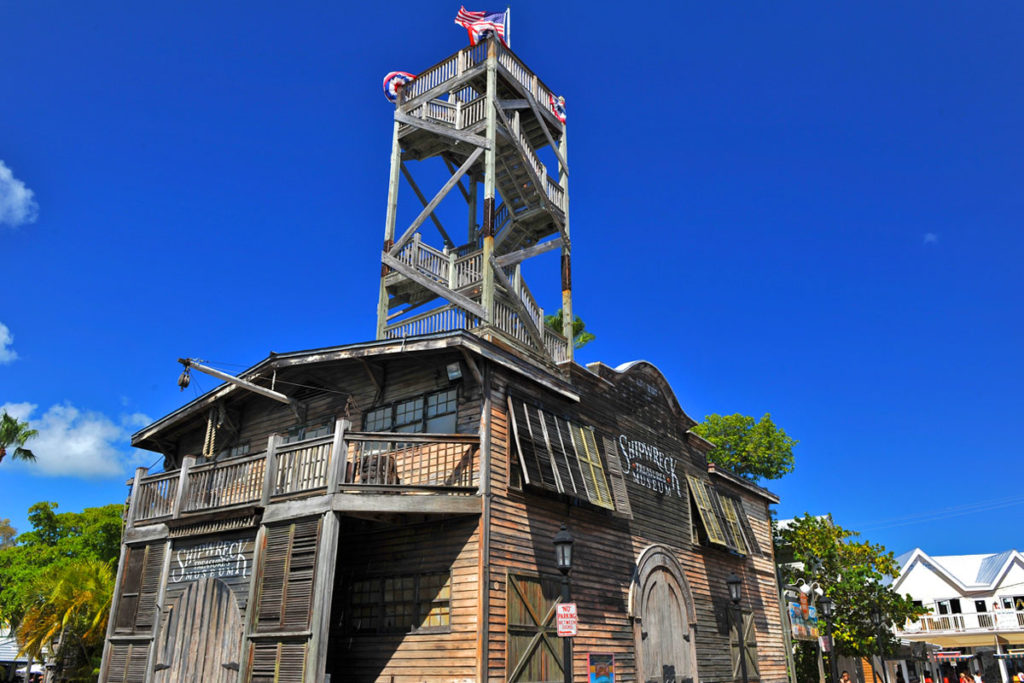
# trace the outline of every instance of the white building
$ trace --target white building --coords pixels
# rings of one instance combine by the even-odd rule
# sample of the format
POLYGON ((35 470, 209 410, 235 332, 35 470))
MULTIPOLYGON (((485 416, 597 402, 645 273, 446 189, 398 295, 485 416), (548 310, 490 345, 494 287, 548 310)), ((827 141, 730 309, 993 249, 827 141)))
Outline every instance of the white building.
MULTIPOLYGON (((894 583, 895 591, 909 595, 932 613, 904 625, 896 634, 905 641, 928 643, 942 648, 940 652, 930 654, 922 675, 931 675, 935 683, 956 682, 957 673, 981 674, 986 683, 1009 683, 1014 673, 1024 672, 1024 555, 1014 549, 995 554, 930 556, 920 548, 896 558, 901 566, 901 575, 894 583)), ((917 678, 913 660, 902 662, 906 679, 917 678)))

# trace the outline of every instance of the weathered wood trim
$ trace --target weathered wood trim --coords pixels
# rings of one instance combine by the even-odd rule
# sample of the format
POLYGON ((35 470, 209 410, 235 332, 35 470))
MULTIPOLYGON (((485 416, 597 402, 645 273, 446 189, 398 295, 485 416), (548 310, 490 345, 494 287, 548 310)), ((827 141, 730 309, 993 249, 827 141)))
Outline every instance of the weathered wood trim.
POLYGON ((477 364, 473 358, 464 348, 460 348, 461 353, 466 363, 466 364, 478 385, 483 385, 483 378, 480 370, 477 364))
POLYGON ((489 658, 490 586, 490 559, 492 488, 491 473, 492 407, 491 382, 492 370, 488 365, 484 367, 485 376, 480 384, 482 397, 480 422, 481 452, 480 478, 481 516, 479 526, 480 540, 478 554, 478 593, 479 597, 477 647, 477 681, 486 681, 489 658))
POLYGON ((335 423, 335 428, 327 479, 327 490, 329 494, 336 493, 343 476, 347 453, 345 447, 345 433, 352 424, 348 419, 338 418, 335 423))
POLYGON ((249 656, 250 642, 254 639, 258 614, 258 607, 256 606, 257 594, 261 579, 262 571, 262 558, 265 543, 266 527, 261 524, 254 541, 253 558, 253 570, 251 574, 247 593, 245 618, 243 628, 241 659, 237 680, 238 683, 245 683, 249 678, 251 660, 249 656))
POLYGON ((396 495, 388 493, 339 493, 332 496, 332 509, 337 512, 376 512, 442 514, 446 513, 457 514, 479 514, 481 510, 481 498, 476 495, 396 495))
POLYGON ((496 261, 499 266, 505 267, 518 264, 530 258, 560 247, 564 244, 561 237, 557 238, 506 254, 496 257, 496 261))
POLYGON ((484 318, 485 310, 478 304, 467 297, 452 290, 423 276, 396 258, 392 257, 386 252, 382 252, 382 261, 389 266, 406 277, 416 282, 432 292, 469 312, 477 317, 484 318))
POLYGON ((133 528, 129 528, 125 530, 123 542, 126 544, 136 544, 149 542, 157 540, 166 539, 169 535, 169 527, 165 524, 157 524, 147 525, 133 528))
POLYGON ((330 495, 320 495, 312 497, 273 503, 265 511, 263 517, 263 523, 268 524, 318 515, 322 514, 331 509, 332 505, 330 495))
POLYGON ((485 69, 485 63, 481 63, 466 71, 462 75, 455 79, 450 79, 419 95, 413 99, 400 102, 399 109, 403 111, 411 111, 424 102, 434 99, 440 95, 446 94, 450 92, 460 90, 462 86, 468 83, 485 69))
POLYGON ((140 488, 141 480, 148 472, 148 468, 142 467, 137 467, 132 482, 128 505, 128 514, 126 522, 127 527, 130 528, 134 526, 136 515, 138 492, 140 488))
POLYGON ((166 605, 166 594, 172 554, 172 544, 169 540, 164 543, 164 555, 160 578, 160 587, 155 605, 156 612, 152 631, 153 644, 150 649, 147 666, 146 681, 151 681, 155 673, 154 668, 158 664, 156 660, 159 650, 161 630, 164 625, 162 616, 166 605))
POLYGON ((485 149, 490 149, 491 142, 486 138, 411 116, 400 111, 395 111, 395 121, 432 133, 452 138, 460 142, 464 142, 485 149))
POLYGON ((393 257, 397 255, 421 225, 462 177, 476 162, 484 152, 483 148, 477 147, 455 173, 447 181, 395 243, 387 253, 393 257))
POLYGON ((263 487, 260 504, 266 508, 270 503, 274 488, 274 483, 276 479, 276 448, 279 437, 275 434, 271 434, 268 439, 264 469, 264 478, 263 487))
POLYGON ((128 540, 122 540, 115 578, 113 593, 114 597, 112 601, 104 643, 101 664, 99 680, 106 681, 110 662, 110 653, 111 641, 114 636, 117 611, 120 605, 121 589, 125 567, 125 559, 128 540))
POLYGON ((183 503, 187 496, 188 480, 188 472, 198 459, 192 455, 183 457, 182 466, 179 472, 179 480, 172 516, 174 518, 180 517, 183 503))
POLYGON ((313 591, 313 604, 310 624, 311 636, 308 647, 305 677, 305 683, 319 683, 325 676, 331 618, 331 610, 340 528, 338 516, 330 510, 323 517, 317 551, 313 591))

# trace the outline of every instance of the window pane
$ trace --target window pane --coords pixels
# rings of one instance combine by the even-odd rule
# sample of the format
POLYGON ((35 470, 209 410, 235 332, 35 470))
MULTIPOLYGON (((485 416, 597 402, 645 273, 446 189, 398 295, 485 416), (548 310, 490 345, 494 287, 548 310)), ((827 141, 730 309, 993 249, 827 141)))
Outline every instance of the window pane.
POLYGON ((448 434, 452 434, 456 433, 456 415, 453 413, 446 415, 442 415, 437 417, 429 418, 426 423, 426 432, 431 433, 448 434))
POLYGON ((427 418, 450 413, 455 413, 457 408, 457 403, 456 399, 457 391, 453 389, 432 394, 427 397, 427 418))
POLYGON ((374 409, 367 413, 364 422, 364 431, 389 431, 391 428, 391 410, 387 407, 374 409))
POLYGON ((395 425, 400 426, 422 421, 423 413, 423 399, 419 397, 414 399, 409 400, 398 403, 395 407, 395 425))

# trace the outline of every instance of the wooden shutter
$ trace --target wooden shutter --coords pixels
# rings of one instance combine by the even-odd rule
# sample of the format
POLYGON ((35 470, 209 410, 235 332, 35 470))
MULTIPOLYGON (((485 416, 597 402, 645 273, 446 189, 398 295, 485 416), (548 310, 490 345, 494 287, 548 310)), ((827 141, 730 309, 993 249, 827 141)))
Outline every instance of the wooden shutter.
MULTIPOLYGON (((755 634, 753 613, 743 613, 742 617, 743 627, 744 649, 748 680, 760 680, 760 675, 758 667, 757 646, 755 634)), ((732 671, 732 680, 737 681, 742 681, 742 668, 740 662, 740 651, 736 619, 733 617, 730 633, 730 640, 732 671)))
POLYGON ((257 618, 257 632, 265 632, 305 630, 309 627, 315 574, 316 552, 319 539, 320 518, 285 525, 267 526, 266 531, 266 543, 263 556, 257 618))
POLYGON ((744 507, 741 499, 735 498, 734 503, 739 523, 743 531, 751 555, 761 556, 762 552, 750 524, 744 507))
POLYGON ((124 570, 122 575, 121 590, 118 597, 117 614, 115 624, 115 632, 132 632, 134 625, 139 599, 139 588, 141 584, 146 547, 127 547, 124 570))
POLYGON ((727 545, 726 539, 711 501, 710 486, 705 482, 691 475, 686 475, 689 483, 691 495, 697 508, 709 541, 723 545, 727 545))
POLYGON ((538 577, 509 574, 507 581, 506 608, 506 666, 507 680, 511 683, 533 683, 547 681, 561 681, 563 677, 562 646, 556 633, 555 616, 555 606, 560 600, 560 586, 558 580, 538 577))
POLYGON ((109 651, 109 657, 106 680, 109 683, 144 683, 148 660, 148 645, 137 644, 111 643, 109 651))
POLYGON ((736 551, 742 554, 750 554, 750 546, 747 540, 747 535, 741 524, 740 519, 743 515, 742 505, 739 500, 727 495, 720 495, 720 500, 727 523, 732 530, 736 541, 736 551))
POLYGON ((593 429, 573 424, 573 433, 576 443, 576 452, 590 496, 590 502, 602 507, 614 509, 614 504, 597 447, 596 440, 593 429))
POLYGON ((250 675, 248 680, 252 683, 301 683, 304 677, 306 648, 306 643, 257 643, 252 645, 250 653, 250 675))
POLYGON ((632 515, 627 488, 621 467, 620 461, 614 440, 603 436, 604 453, 615 507, 616 515, 632 519, 632 515))
POLYGON ((163 569, 165 552, 165 547, 162 543, 147 546, 141 576, 137 609, 134 622, 135 631, 151 632, 158 616, 157 603, 163 569))
POLYGON ((524 479, 524 483, 540 485, 542 481, 539 458, 535 448, 532 433, 527 416, 527 406, 522 401, 509 396, 508 401, 509 414, 524 479))

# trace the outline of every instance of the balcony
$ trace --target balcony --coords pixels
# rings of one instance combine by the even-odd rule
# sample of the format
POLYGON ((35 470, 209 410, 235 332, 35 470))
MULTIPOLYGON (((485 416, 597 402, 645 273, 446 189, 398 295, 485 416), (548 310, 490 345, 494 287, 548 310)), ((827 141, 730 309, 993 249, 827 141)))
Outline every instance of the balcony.
POLYGON ((1004 637, 1009 633, 1024 634, 1024 611, 1008 610, 999 610, 985 613, 972 613, 922 616, 919 620, 907 623, 897 634, 901 637, 916 640, 926 640, 940 644, 953 641, 962 642, 966 639, 975 640, 974 636, 980 636, 985 643, 991 643, 994 635, 1004 637))
POLYGON ((270 436, 267 451, 251 456, 199 465, 195 456, 188 456, 180 470, 147 476, 144 469, 137 472, 130 503, 129 524, 135 526, 199 517, 204 513, 254 506, 266 508, 287 501, 325 495, 333 496, 333 509, 343 510, 353 494, 367 498, 386 496, 387 504, 377 508, 399 508, 405 511, 472 511, 479 508, 474 499, 479 483, 479 435, 458 434, 375 433, 346 431, 347 421, 338 420, 334 434, 284 445, 280 436, 270 436))

